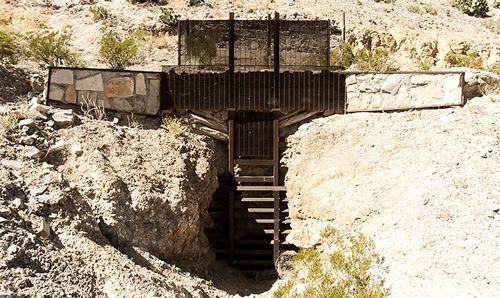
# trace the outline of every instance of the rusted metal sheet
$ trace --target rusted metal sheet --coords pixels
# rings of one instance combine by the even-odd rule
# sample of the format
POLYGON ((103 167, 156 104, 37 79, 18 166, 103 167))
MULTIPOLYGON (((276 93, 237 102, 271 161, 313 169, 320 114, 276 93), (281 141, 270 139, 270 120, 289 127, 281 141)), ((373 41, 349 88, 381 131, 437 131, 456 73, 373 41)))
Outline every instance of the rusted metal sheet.
POLYGON ((173 67, 167 75, 167 87, 168 92, 167 101, 163 106, 167 108, 185 109, 216 110, 233 109, 245 111, 271 111, 276 109, 289 110, 320 111, 329 111, 341 113, 344 111, 344 83, 345 79, 342 74, 332 71, 323 71, 281 72, 277 75, 272 71, 235 72, 233 77, 229 71, 216 72, 200 69, 197 73, 193 68, 173 67))

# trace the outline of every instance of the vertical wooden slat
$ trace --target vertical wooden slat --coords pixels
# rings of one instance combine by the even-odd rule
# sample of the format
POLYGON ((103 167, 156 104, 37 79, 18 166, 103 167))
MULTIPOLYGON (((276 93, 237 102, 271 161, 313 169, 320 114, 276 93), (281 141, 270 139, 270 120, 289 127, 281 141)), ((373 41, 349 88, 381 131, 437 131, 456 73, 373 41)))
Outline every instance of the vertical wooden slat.
MULTIPOLYGON (((279 117, 278 112, 274 112, 273 115, 273 178, 273 186, 279 186, 279 117)), ((274 218, 273 257, 274 262, 277 260, 279 252, 279 232, 280 215, 279 202, 279 191, 273 191, 274 203, 274 218)))
MULTIPOLYGON (((228 259, 228 265, 231 266, 234 264, 234 190, 230 188, 229 193, 229 202, 228 206, 229 212, 229 223, 228 232, 229 236, 228 259)), ((234 144, 235 140, 234 129, 234 114, 230 112, 228 124, 229 133, 228 150, 228 169, 231 176, 234 176, 234 144)))

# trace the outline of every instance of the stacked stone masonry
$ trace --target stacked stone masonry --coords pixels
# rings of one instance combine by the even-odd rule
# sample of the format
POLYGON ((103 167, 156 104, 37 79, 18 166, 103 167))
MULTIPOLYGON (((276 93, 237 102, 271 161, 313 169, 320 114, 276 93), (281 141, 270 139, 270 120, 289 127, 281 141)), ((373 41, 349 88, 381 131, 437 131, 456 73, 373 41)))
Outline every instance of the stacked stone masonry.
POLYGON ((48 99, 69 104, 88 105, 101 107, 112 110, 141 114, 156 115, 160 108, 160 87, 161 73, 106 70, 80 69, 58 68, 50 68, 50 78, 48 95, 48 99))
POLYGON ((368 111, 379 111, 400 110, 412 108, 443 107, 463 104, 463 73, 346 73, 346 92, 347 112, 368 111))

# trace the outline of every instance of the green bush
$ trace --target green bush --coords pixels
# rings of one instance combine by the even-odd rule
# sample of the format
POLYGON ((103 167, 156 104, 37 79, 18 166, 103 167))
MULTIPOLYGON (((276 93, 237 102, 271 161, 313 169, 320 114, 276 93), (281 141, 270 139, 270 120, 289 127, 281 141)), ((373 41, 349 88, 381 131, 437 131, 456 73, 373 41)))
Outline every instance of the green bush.
POLYGON ((111 68, 120 70, 134 64, 134 60, 137 56, 138 46, 133 38, 129 37, 122 40, 115 35, 111 30, 106 33, 104 33, 99 42, 100 46, 99 54, 101 58, 99 62, 105 63, 111 68))
POLYGON ((353 64, 354 68, 358 70, 369 71, 378 71, 378 72, 399 70, 394 65, 389 56, 389 50, 382 48, 376 48, 372 50, 370 49, 363 48, 358 50, 357 50, 354 56, 353 64))
POLYGON ((89 11, 92 13, 93 17, 93 20, 96 21, 107 19, 109 16, 109 11, 105 8, 101 6, 96 5, 89 7, 89 11))
POLYGON ((412 12, 413 13, 422 14, 423 12, 419 6, 415 5, 411 5, 408 7, 408 11, 412 12))
POLYGON ((175 136, 189 131, 189 126, 180 119, 175 117, 164 117, 162 121, 161 127, 166 130, 170 133, 175 136))
POLYGON ((25 38, 28 44, 27 47, 27 55, 34 60, 45 64, 49 66, 68 66, 72 67, 81 66, 77 54, 70 49, 70 45, 71 33, 67 31, 60 32, 56 31, 50 32, 33 32, 27 35, 25 38))
POLYGON ((483 61, 479 55, 475 52, 473 52, 466 54, 458 54, 452 51, 450 51, 445 55, 444 60, 448 65, 450 67, 467 67, 477 69, 483 69, 483 61))
POLYGON ((180 15, 176 13, 173 9, 161 9, 160 16, 158 17, 158 21, 169 26, 176 26, 178 22, 180 15))
POLYGON ((331 51, 330 56, 330 65, 335 66, 340 66, 346 69, 350 67, 354 60, 354 57, 353 48, 351 44, 347 42, 342 42, 335 48, 331 51))
POLYGON ((437 11, 433 6, 429 5, 424 5, 424 9, 426 13, 433 15, 437 15, 437 11))
POLYGON ((373 264, 378 258, 373 241, 361 234, 347 239, 343 237, 337 229, 329 228, 322 232, 323 241, 322 245, 329 247, 323 251, 334 251, 327 255, 316 248, 308 248, 300 250, 292 259, 291 279, 279 287, 273 294, 274 298, 291 297, 349 297, 382 298, 388 294, 383 290, 380 283, 373 280, 369 272, 373 264), (300 293, 294 285, 302 285, 300 293))
POLYGON ((477 17, 486 17, 489 10, 488 1, 486 0, 451 0, 451 4, 452 6, 457 8, 463 12, 469 15, 477 17))
POLYGON ((205 0, 189 0, 188 2, 188 6, 197 6, 205 3, 205 0))
POLYGON ((7 62, 13 63, 17 62, 17 59, 19 51, 19 46, 15 34, 5 29, 0 29, 0 62, 5 61, 9 61, 7 62))

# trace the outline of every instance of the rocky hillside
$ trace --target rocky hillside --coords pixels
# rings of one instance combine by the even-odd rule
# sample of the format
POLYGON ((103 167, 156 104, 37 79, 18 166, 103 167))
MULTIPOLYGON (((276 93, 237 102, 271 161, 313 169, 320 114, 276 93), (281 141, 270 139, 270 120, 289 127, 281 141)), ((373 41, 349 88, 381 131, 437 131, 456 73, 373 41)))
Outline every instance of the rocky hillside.
MULTIPOLYGON (((203 230, 209 223, 207 209, 217 185, 217 175, 225 165, 224 144, 190 133, 175 135, 161 128, 160 119, 98 111, 62 109, 44 105, 43 98, 45 67, 21 56, 17 64, 0 63, 0 296, 13 297, 115 296, 120 297, 227 297, 245 295, 268 297, 283 281, 246 280, 240 273, 214 261, 203 230)), ((382 261, 375 273, 394 297, 495 297, 500 290, 498 267, 500 260, 499 210, 500 198, 500 101, 498 76, 467 70, 467 104, 463 107, 393 113, 368 113, 329 116, 293 127, 282 135, 285 141, 283 163, 288 169, 286 177, 293 231, 288 240, 301 247, 316 246, 322 228, 329 224, 347 234, 360 231, 373 238, 382 261)), ((498 25, 500 10, 492 7, 487 18, 469 17, 449 5, 448 0, 413 2, 360 0, 356 2, 299 0, 249 1, 226 1, 208 0, 191 7, 186 0, 171 0, 162 4, 133 4, 124 0, 34 0, 30 1, 1 1, 0 6, 0 27, 22 34, 47 30, 69 30, 71 47, 87 67, 106 67, 98 58, 99 41, 105 28, 124 36, 134 36, 140 43, 139 56, 132 68, 156 71, 164 65, 176 63, 176 31, 158 20, 161 9, 174 9, 183 19, 226 18, 231 10, 240 18, 262 18, 276 10, 289 19, 331 19, 339 27, 343 11, 347 14, 347 39, 356 47, 379 46, 392 50, 392 57, 401 69, 419 69, 419 61, 428 61, 432 70, 447 67, 443 57, 451 50, 458 53, 478 52, 486 69, 500 63, 498 25), (108 16, 96 21, 89 9, 96 5, 106 8, 108 16)))
POLYGON ((159 1, 159 4, 132 4, 124 0, 92 0, 88 1, 74 0, 63 0, 35 1, 7 1, 0 3, 0 23, 20 33, 45 30, 69 30, 72 34, 70 43, 79 55, 83 63, 89 67, 102 67, 106 65, 97 61, 100 39, 104 31, 111 30, 122 36, 133 36, 140 42, 139 56, 133 68, 153 71, 158 70, 164 65, 177 64, 177 38, 174 28, 159 20, 162 9, 173 9, 175 15, 182 19, 226 19, 230 11, 235 12, 237 18, 252 19, 259 19, 278 11, 284 19, 330 19, 336 26, 341 27, 342 14, 346 12, 346 39, 357 47, 381 47, 391 50, 393 59, 401 69, 422 69, 422 61, 432 69, 441 69, 447 66, 443 58, 450 51, 460 54, 476 52, 482 59, 484 68, 495 67, 500 61, 500 43, 498 38, 500 17, 500 9, 494 7, 494 1, 490 1, 490 11, 487 18, 470 17, 450 5, 448 0, 426 1, 386 1, 360 0, 355 3, 343 1, 281 0, 269 1, 221 1, 215 0, 189 1, 200 5, 189 6, 186 0, 159 1), (107 14, 100 19, 94 19, 94 14, 90 12, 90 7, 102 7, 107 14))

